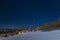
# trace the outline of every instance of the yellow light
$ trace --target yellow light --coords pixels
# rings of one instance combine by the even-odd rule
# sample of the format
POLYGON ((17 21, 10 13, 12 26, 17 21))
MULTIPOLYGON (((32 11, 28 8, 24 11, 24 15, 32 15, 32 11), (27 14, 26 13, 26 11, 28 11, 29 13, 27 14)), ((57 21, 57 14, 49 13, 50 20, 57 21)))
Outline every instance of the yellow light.
POLYGON ((17 34, 21 34, 19 35, 24 34, 24 32, 20 32, 17 34))

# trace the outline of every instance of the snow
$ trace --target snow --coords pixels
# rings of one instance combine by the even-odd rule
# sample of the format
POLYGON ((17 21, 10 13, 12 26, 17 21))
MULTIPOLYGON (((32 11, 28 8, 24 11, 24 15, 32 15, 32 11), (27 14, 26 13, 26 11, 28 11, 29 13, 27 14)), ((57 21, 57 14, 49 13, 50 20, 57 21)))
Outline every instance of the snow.
POLYGON ((18 35, 11 37, 0 37, 0 40, 60 40, 60 30, 53 30, 55 31, 43 32, 39 31, 33 32, 28 32, 22 35, 18 35))

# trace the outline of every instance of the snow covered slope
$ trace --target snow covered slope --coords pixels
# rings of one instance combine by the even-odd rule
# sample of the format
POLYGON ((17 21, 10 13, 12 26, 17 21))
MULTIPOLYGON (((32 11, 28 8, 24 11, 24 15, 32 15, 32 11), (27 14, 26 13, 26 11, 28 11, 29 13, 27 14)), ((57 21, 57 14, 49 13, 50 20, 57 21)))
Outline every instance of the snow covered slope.
POLYGON ((60 30, 53 30, 55 31, 45 32, 38 31, 34 32, 28 32, 22 35, 17 35, 12 37, 8 37, 4 38, 0 37, 0 40, 60 40, 60 30))

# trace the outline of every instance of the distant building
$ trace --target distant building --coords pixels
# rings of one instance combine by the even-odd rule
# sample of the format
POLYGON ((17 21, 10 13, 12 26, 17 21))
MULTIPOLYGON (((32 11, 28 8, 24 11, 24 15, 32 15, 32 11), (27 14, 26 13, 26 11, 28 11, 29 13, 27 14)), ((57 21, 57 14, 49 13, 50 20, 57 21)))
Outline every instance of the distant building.
POLYGON ((21 32, 22 31, 18 32, 19 35, 20 33, 20 35, 25 33, 23 31, 21 32))
POLYGON ((28 31, 26 30, 17 30, 17 33, 20 34, 20 35, 25 33, 26 32, 28 31))

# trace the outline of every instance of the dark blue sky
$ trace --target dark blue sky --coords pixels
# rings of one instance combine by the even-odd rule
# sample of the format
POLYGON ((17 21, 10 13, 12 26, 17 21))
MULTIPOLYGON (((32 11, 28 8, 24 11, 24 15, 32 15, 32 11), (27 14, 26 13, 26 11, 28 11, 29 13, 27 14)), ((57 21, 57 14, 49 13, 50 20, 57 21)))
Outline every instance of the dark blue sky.
POLYGON ((49 22, 56 21, 60 16, 60 0, 4 0, 0 1, 0 25, 4 27, 5 27, 6 24, 8 28, 9 27, 11 26, 12 29, 12 26, 17 28, 21 28, 19 27, 18 26, 18 25, 22 25, 23 24, 28 27, 29 25, 29 27, 33 25, 31 24, 34 24, 37 26, 42 25, 46 23, 51 23, 49 22), (35 22, 33 23, 33 20, 35 20, 35 22))

